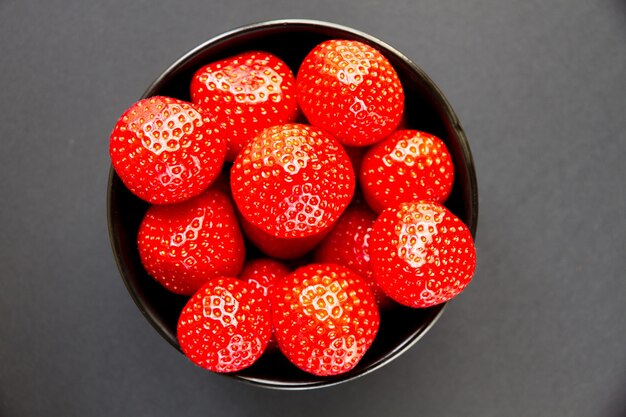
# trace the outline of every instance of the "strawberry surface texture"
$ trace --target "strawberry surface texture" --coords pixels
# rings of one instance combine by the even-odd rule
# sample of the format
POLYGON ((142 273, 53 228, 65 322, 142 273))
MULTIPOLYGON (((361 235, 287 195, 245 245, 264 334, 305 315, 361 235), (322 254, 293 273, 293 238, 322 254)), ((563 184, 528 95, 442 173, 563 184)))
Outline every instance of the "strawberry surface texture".
POLYGON ((347 40, 329 40, 318 45, 307 55, 298 71, 296 82, 298 102, 302 111, 311 124, 327 131, 333 135, 344 145, 359 146, 372 145, 390 134, 400 122, 404 108, 404 91, 398 75, 390 63, 378 50, 362 42, 347 40))
POLYGON ((209 186, 220 173, 224 162, 226 145, 222 131, 209 115, 193 104, 169 97, 157 96, 139 101, 126 110, 117 122, 110 136, 109 152, 113 167, 120 178, 129 190, 142 199, 153 204, 167 204, 183 201, 199 194, 209 186))
POLYGON ((250 284, 235 278, 223 277, 209 281, 189 299, 179 318, 177 328, 178 339, 183 352, 192 362, 201 367, 215 372, 228 373, 239 371, 253 364, 263 353, 271 336, 270 311, 268 300, 250 284))
POLYGON ((170 291, 180 294, 191 295, 209 280, 222 276, 236 276, 240 273, 245 257, 244 241, 230 200, 223 192, 216 188, 210 188, 200 195, 182 203, 170 205, 155 205, 150 207, 141 223, 138 235, 138 245, 141 260, 147 272, 170 291))
POLYGON ((283 278, 291 272, 288 266, 281 262, 270 258, 258 258, 249 261, 245 264, 239 278, 253 285, 257 291, 261 291, 264 297, 268 297, 270 289, 271 289, 276 281, 283 278))
POLYGON ((461 220, 442 205, 432 202, 412 202, 400 204, 397 208, 384 209, 375 222, 370 233, 370 252, 372 268, 375 278, 382 290, 395 301, 406 306, 424 308, 446 302, 464 290, 472 278, 476 264, 476 255, 472 236, 468 228, 461 220))
POLYGON ((373 146, 366 154, 362 161, 360 172, 360 182, 364 196, 369 205, 377 212, 405 201, 427 200, 443 203, 448 197, 452 189, 454 178, 454 165, 450 154, 444 142, 439 138, 428 133, 414 130, 398 130, 383 141, 373 146))
POLYGON ((289 67, 280 59, 274 55, 261 51, 251 51, 205 65, 196 72, 192 80, 190 90, 192 101, 208 112, 226 133, 227 143, 226 160, 233 161, 244 145, 263 129, 274 125, 292 122, 296 119, 298 109, 295 88, 295 78, 289 67))
POLYGON ((379 305, 386 302, 386 297, 374 279, 370 261, 369 248, 369 235, 377 215, 363 203, 358 205, 352 205, 347 208, 331 231, 317 247, 314 254, 314 261, 320 263, 335 263, 347 267, 356 273, 368 283, 379 305))
POLYGON ((231 186, 233 197, 242 216, 251 224, 270 235, 279 238, 304 238, 319 234, 329 229, 345 209, 353 196, 355 187, 355 175, 348 156, 339 142, 325 132, 314 127, 300 124, 285 124, 266 129, 245 146, 236 159, 231 170, 231 186))
POLYGON ((351 270, 335 264, 311 264, 300 268, 275 284, 271 301, 273 326, 280 349, 291 362, 304 371, 321 376, 335 375, 347 372, 356 366, 374 340, 380 323, 380 317, 374 296, 365 281, 351 270))
MULTIPOLYGON (((253 285, 255 291, 261 292, 267 300, 271 300, 270 295, 275 283, 288 275, 292 270, 282 262, 269 258, 258 258, 246 262, 239 278, 240 279, 253 285)), ((267 347, 267 351, 277 349, 277 344, 272 334, 267 347)))

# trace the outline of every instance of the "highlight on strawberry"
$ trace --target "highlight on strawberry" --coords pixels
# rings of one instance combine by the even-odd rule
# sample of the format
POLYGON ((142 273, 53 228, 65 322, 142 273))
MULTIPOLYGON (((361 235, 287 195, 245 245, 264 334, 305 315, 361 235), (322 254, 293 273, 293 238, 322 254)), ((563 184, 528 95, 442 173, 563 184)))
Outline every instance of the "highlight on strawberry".
POLYGON ((296 82, 298 102, 304 114, 311 124, 327 131, 333 135, 344 145, 357 146, 366 146, 378 142, 390 134, 400 123, 404 107, 404 91, 396 71, 386 58, 376 49, 361 42, 350 40, 329 40, 318 45, 306 56, 298 71, 296 82))
POLYGON ((109 152, 114 169, 127 188, 141 199, 153 204, 168 204, 184 201, 199 194, 209 186, 220 174, 224 161, 226 145, 223 133, 210 115, 195 105, 175 98, 159 96, 138 101, 126 110, 117 122, 111 134, 109 152))
POLYGON ((191 82, 190 90, 192 101, 212 115, 215 121, 225 133, 227 147, 226 160, 233 161, 240 150, 262 130, 275 125, 293 122, 296 118, 298 109, 295 88, 295 78, 290 68, 279 58, 269 53, 261 51, 252 51, 205 65, 197 70, 191 82))

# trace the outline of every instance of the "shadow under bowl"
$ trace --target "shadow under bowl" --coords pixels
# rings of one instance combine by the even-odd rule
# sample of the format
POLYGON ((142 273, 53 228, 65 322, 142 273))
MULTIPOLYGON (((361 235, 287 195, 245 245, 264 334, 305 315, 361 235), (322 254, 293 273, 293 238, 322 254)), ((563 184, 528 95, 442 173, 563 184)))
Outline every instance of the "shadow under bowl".
MULTIPOLYGON (((447 145, 455 164, 455 182, 446 206, 464 222, 475 236, 478 214, 478 195, 475 169, 468 142, 456 115, 438 87, 422 70, 402 54, 378 39, 350 28, 330 23, 307 20, 280 20, 249 25, 220 35, 190 51, 166 70, 149 87, 141 98, 163 95, 190 101, 189 86, 194 72, 203 65, 249 50, 263 50, 274 54, 284 60, 295 74, 307 53, 317 44, 330 39, 345 39, 361 41, 379 50, 392 64, 400 77, 405 93, 406 128, 425 131, 440 137, 447 145)), ((332 385, 350 380, 375 370, 397 357, 418 341, 442 314, 445 304, 423 309, 413 309, 394 304, 391 308, 382 311, 380 330, 372 346, 356 367, 348 373, 332 377, 319 377, 303 372, 290 363, 279 351, 267 352, 252 366, 239 372, 225 375, 269 388, 294 389, 307 389, 332 385)), ((180 350, 176 335, 176 328, 178 317, 188 298, 170 293, 147 274, 140 261, 136 240, 138 228, 149 204, 130 193, 111 167, 108 186, 108 224, 113 253, 123 280, 136 305, 152 325, 171 345, 180 350)))

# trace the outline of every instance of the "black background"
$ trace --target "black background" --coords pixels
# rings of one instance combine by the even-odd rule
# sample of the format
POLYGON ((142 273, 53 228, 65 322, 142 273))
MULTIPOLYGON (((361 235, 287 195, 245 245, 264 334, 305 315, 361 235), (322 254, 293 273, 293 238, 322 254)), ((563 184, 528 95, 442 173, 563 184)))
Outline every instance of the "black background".
POLYGON ((109 1, 105 2, 0 0, 0 337, 0 416, 136 416, 140 415, 317 416, 626 416, 626 164, 626 3, 622 0, 574 0, 505 2, 496 0, 355 1, 291 0, 210 2, 109 1), (437 325, 413 348, 386 367, 346 385, 308 392, 278 392, 254 387, 197 369, 157 334, 137 310, 120 279, 110 250, 106 222, 106 184, 109 165, 108 136, 117 118, 165 68, 191 48, 224 31, 253 22, 282 18, 312 18, 343 24, 376 36, 406 54, 437 82, 459 115, 472 147, 479 180, 478 270, 470 287, 450 305, 437 325))

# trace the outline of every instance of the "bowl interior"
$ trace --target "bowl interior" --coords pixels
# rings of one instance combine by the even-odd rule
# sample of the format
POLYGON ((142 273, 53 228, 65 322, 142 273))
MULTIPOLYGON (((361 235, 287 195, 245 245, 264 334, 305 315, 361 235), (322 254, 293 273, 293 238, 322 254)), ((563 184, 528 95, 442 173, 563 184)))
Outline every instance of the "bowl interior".
MULTIPOLYGON (((396 69, 405 90, 405 110, 408 128, 426 131, 440 137, 448 146, 455 164, 455 182, 446 206, 468 225, 473 235, 476 231, 478 203, 475 172, 469 146, 455 114, 439 90, 425 73, 397 51, 378 40, 355 30, 323 22, 290 20, 261 23, 236 30, 217 37, 191 51, 168 69, 150 86, 143 96, 164 95, 190 101, 189 86, 194 72, 202 65, 249 50, 263 50, 273 53, 285 61, 296 75, 300 63, 311 49, 321 42, 330 39, 352 39, 370 44, 383 53, 396 69)), ((108 218, 111 241, 115 257, 123 279, 136 304, 148 320, 163 337, 176 348, 180 349, 176 337, 177 320, 187 298, 168 292, 147 274, 141 264, 136 243, 137 230, 148 205, 128 191, 111 168, 108 190, 108 218)), ((393 359, 417 341, 434 323, 443 311, 444 305, 423 309, 411 309, 395 304, 381 313, 381 326, 375 342, 358 365, 351 372, 335 377, 317 377, 298 370, 279 352, 268 352, 251 367, 230 376, 268 387, 299 389, 331 385, 351 379, 373 370, 393 359)))

